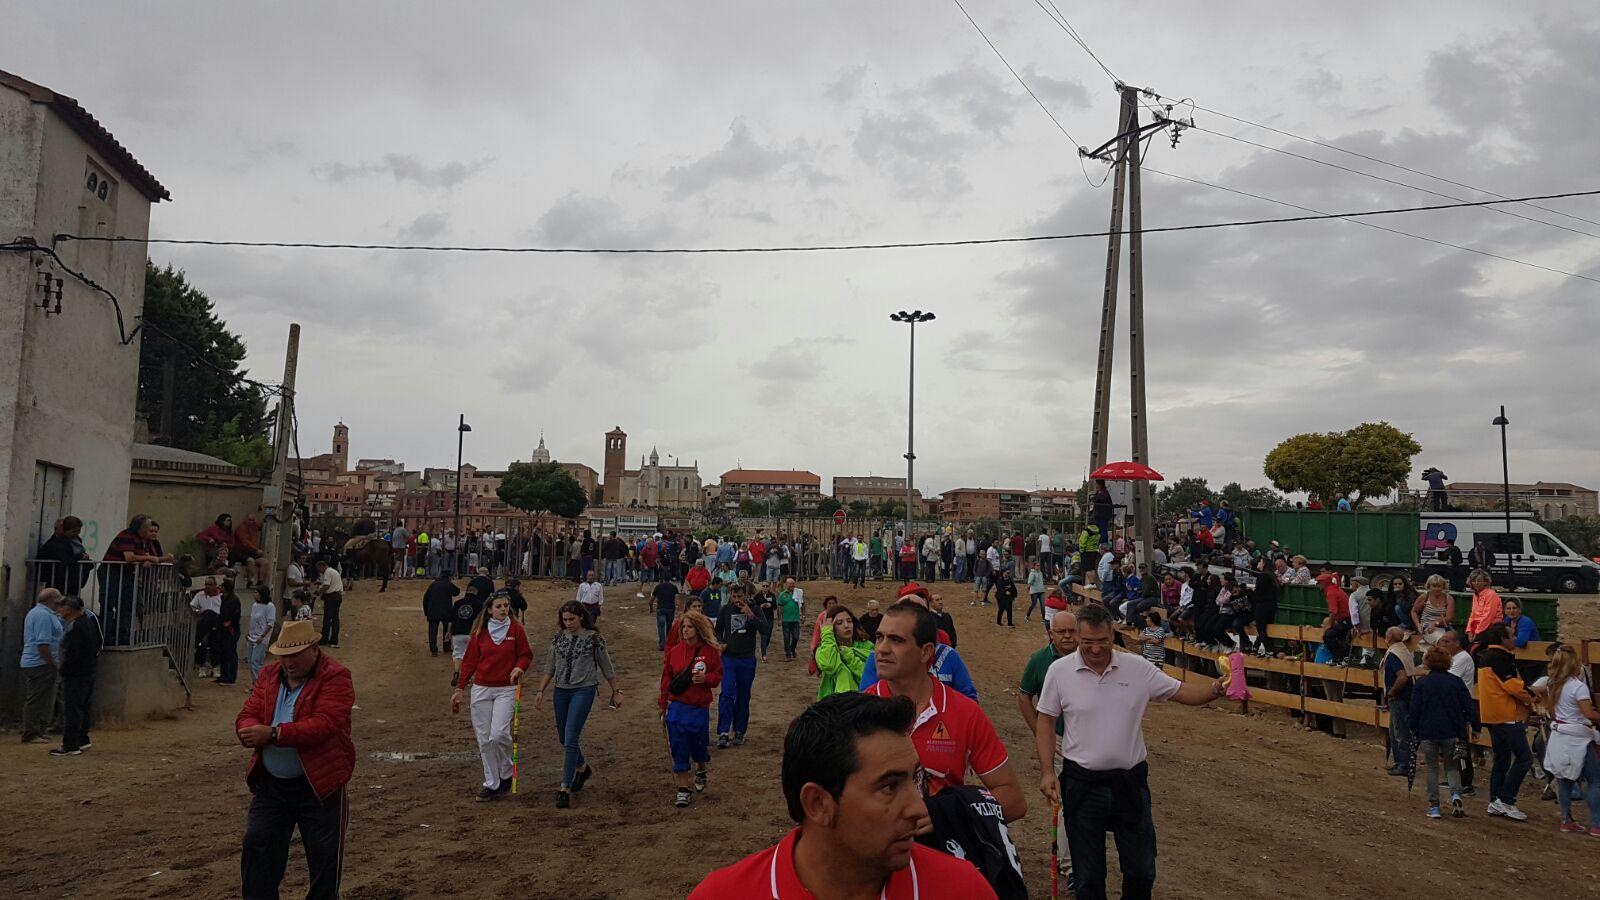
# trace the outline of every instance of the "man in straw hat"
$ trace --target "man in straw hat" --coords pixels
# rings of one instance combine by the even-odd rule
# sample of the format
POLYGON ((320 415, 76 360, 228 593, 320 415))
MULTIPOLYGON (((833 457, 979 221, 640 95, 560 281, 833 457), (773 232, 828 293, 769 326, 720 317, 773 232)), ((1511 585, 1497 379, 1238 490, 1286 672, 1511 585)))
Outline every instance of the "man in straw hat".
POLYGON ((334 898, 338 896, 349 807, 345 787, 353 771, 356 756, 351 738, 351 712, 355 698, 350 671, 323 651, 310 621, 289 621, 267 651, 276 659, 264 668, 235 722, 239 743, 253 750, 246 777, 253 794, 241 853, 242 897, 278 897, 294 829, 299 828, 311 878, 307 898, 334 898))

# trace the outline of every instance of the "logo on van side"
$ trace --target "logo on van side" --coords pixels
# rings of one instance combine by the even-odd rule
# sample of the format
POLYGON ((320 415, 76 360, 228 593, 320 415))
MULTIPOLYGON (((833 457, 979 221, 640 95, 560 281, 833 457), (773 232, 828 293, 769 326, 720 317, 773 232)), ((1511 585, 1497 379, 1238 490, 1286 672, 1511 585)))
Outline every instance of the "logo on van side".
POLYGON ((1422 551, 1434 551, 1447 547, 1450 540, 1458 540, 1456 524, 1445 522, 1426 523, 1420 533, 1420 547, 1422 551))

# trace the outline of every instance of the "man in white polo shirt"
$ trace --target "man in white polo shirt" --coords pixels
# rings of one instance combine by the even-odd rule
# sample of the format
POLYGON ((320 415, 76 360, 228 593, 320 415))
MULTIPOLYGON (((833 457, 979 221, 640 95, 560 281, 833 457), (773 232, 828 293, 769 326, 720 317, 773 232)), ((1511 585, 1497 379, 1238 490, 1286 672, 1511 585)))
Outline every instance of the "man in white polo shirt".
POLYGON ((1077 900, 1102 900, 1106 895, 1105 832, 1113 832, 1123 872, 1122 897, 1127 900, 1151 897, 1155 880, 1156 836, 1150 809, 1145 743, 1142 736, 1142 717, 1150 700, 1171 700, 1198 707, 1223 694, 1222 683, 1178 682, 1137 654, 1114 651, 1114 625, 1108 609, 1097 604, 1087 604, 1078 611, 1078 650, 1051 663, 1037 701, 1036 746, 1042 768, 1041 791, 1049 801, 1061 803, 1067 839, 1077 878, 1077 900), (1053 775, 1057 718, 1065 720, 1059 753, 1063 761, 1059 780, 1053 775))

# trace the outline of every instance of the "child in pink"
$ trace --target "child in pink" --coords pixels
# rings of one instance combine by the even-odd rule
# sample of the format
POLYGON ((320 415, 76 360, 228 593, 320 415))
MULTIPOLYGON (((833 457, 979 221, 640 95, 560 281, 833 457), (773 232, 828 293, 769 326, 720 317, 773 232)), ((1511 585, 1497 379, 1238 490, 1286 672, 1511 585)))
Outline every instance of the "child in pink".
POLYGON ((1228 674, 1226 693, 1228 699, 1240 701, 1240 714, 1248 714, 1248 702, 1250 695, 1246 677, 1245 655, 1242 650, 1236 649, 1227 656, 1228 674))

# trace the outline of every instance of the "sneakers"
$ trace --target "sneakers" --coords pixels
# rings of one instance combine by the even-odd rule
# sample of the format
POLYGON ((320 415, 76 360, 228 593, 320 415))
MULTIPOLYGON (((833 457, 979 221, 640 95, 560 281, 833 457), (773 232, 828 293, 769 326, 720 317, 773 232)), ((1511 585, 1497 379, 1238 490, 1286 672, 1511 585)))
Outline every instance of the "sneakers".
POLYGON ((86 751, 91 750, 93 746, 91 742, 84 742, 77 748, 81 751, 86 751))
POLYGON ((1452 816, 1455 818, 1465 818, 1465 813, 1461 797, 1458 795, 1453 795, 1451 799, 1452 816))
POLYGON ((1439 806, 1430 806, 1427 812, 1427 816, 1431 819, 1441 819, 1441 810, 1439 806))
POLYGON ((1567 821, 1560 824, 1559 831, 1567 833, 1583 833, 1586 829, 1581 825, 1573 821, 1567 821))
POLYGON ((558 790, 555 799, 555 805, 557 808, 564 809, 570 808, 571 804, 571 796, 568 790, 558 790))
POLYGON ((81 755, 81 750, 76 749, 70 750, 58 747, 50 750, 49 754, 54 757, 76 756, 81 755))
POLYGON ((704 792, 707 786, 708 774, 707 770, 702 768, 696 771, 693 780, 694 790, 698 792, 704 792))
POLYGON ((719 734, 718 737, 716 747, 719 750, 723 750, 728 749, 730 742, 730 736, 727 734, 719 734))
POLYGON ((590 778, 594 775, 594 771, 590 765, 585 764, 584 768, 575 773, 570 789, 574 793, 581 791, 584 786, 590 778))
POLYGON ((1477 792, 1474 786, 1469 785, 1463 787, 1460 792, 1460 796, 1475 796, 1477 792))
POLYGON ((51 743, 51 740, 41 735, 32 735, 22 739, 22 744, 44 744, 51 743))
POLYGON ((691 797, 690 789, 680 788, 676 792, 676 796, 674 805, 678 808, 685 808, 689 806, 691 797))
POLYGON ((492 788, 486 787, 482 787, 475 798, 475 802, 486 802, 494 799, 498 797, 500 792, 492 788))
POLYGON ((1501 803, 1500 806, 1502 815, 1514 821, 1524 821, 1528 818, 1527 814, 1523 812, 1514 804, 1501 803))
POLYGON ((735 746, 743 746, 745 742, 745 736, 743 732, 734 732, 732 736, 732 744, 735 746))
POLYGON ((1596 826, 1588 828, 1587 834, 1592 837, 1600 838, 1600 826, 1596 826))

